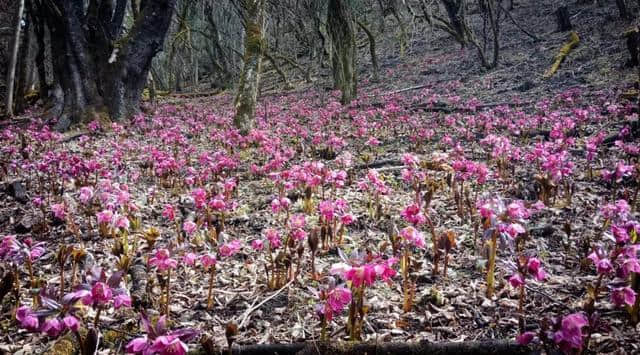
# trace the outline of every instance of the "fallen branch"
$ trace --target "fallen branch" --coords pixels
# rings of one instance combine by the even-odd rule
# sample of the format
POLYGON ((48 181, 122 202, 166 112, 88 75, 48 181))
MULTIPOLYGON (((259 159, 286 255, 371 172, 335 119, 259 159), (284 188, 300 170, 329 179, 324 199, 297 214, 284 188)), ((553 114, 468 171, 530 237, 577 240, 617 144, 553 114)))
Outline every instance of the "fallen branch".
POLYGON ((443 112, 447 113, 460 112, 472 112, 484 109, 492 108, 500 106, 508 106, 512 107, 525 106, 535 104, 536 101, 529 100, 531 101, 511 102, 500 102, 488 103, 474 106, 473 108, 465 107, 456 107, 450 106, 446 103, 442 102, 417 104, 410 106, 410 109, 421 109, 425 111, 432 112, 443 112))
POLYGON ((564 60, 569 53, 579 44, 580 40, 576 32, 574 30, 570 35, 570 39, 560 50, 558 54, 555 58, 555 61, 548 71, 544 73, 543 78, 549 78, 553 76, 557 71, 564 60))
POLYGON ((131 277, 131 288, 130 293, 132 301, 134 308, 138 310, 142 310, 148 308, 152 304, 147 293, 147 278, 148 274, 147 269, 144 264, 140 263, 135 264, 129 269, 129 273, 131 277))
POLYGON ((250 314, 261 307, 264 304, 278 295, 284 290, 288 288, 295 280, 292 280, 288 282, 288 283, 258 304, 255 306, 251 306, 243 315, 242 320, 237 327, 241 329, 244 324, 247 320, 250 314))
POLYGON ((232 348, 231 353, 235 355, 303 355, 332 354, 332 355, 375 354, 379 355, 392 354, 400 355, 409 354, 425 354, 438 355, 457 354, 461 355, 468 354, 481 355, 485 354, 502 355, 512 355, 539 354, 540 352, 526 346, 519 345, 512 341, 490 340, 488 341, 466 342, 433 343, 426 341, 414 343, 395 342, 387 343, 356 343, 338 342, 326 343, 314 342, 283 344, 268 344, 240 346, 232 348))
POLYGON ((370 169, 379 168, 385 166, 400 166, 405 164, 400 160, 398 159, 385 159, 383 160, 376 161, 366 164, 361 164, 354 167, 354 169, 359 169, 357 170, 366 169, 370 169))
POLYGON ((368 95, 368 97, 372 97, 383 96, 392 95, 408 91, 416 90, 429 87, 434 85, 434 84, 445 80, 439 80, 441 81, 436 81, 426 84, 419 85, 417 86, 409 87, 388 92, 379 94, 372 94, 368 95))

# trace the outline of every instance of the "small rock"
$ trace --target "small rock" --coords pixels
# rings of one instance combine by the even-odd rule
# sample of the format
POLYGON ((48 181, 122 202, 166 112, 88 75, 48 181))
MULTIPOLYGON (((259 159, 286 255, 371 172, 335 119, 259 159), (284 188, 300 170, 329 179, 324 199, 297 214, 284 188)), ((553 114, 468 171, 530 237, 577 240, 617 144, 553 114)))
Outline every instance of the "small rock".
POLYGON ((15 181, 7 186, 6 189, 6 193, 11 196, 17 201, 23 204, 27 203, 28 201, 27 193, 25 188, 24 187, 21 182, 17 181, 15 181))

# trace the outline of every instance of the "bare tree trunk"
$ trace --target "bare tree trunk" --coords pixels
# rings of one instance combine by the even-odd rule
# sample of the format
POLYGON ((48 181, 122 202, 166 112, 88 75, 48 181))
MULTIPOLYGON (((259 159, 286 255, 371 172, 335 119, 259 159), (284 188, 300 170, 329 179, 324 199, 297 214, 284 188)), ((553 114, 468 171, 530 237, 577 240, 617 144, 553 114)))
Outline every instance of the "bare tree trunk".
POLYGON ((341 102, 346 105, 356 98, 357 93, 356 48, 355 31, 354 26, 355 20, 348 0, 330 0, 328 8, 328 28, 332 42, 334 53, 332 62, 333 66, 334 86, 342 92, 341 102))
POLYGON ((373 70, 373 81, 378 83, 379 79, 379 69, 376 52, 376 41, 374 36, 370 29, 361 21, 357 21, 358 25, 363 29, 367 36, 369 41, 370 52, 373 70))
POLYGON ((258 94, 260 73, 262 64, 262 58, 265 47, 263 29, 264 31, 264 14, 265 0, 240 0, 240 4, 245 28, 244 55, 244 62, 237 93, 234 104, 236 112, 234 118, 234 126, 239 129, 240 133, 244 135, 248 134, 255 124, 255 112, 258 94))
POLYGON ((627 8, 626 0, 616 0, 616 4, 618 8, 620 15, 621 18, 625 20, 630 20, 631 18, 627 8))
POLYGON ((141 95, 146 84, 152 58, 162 49, 165 36, 172 17, 175 0, 148 0, 141 2, 139 18, 133 25, 126 35, 122 38, 123 22, 128 0, 92 0, 89 7, 84 7, 83 3, 73 0, 60 0, 55 3, 45 2, 43 15, 50 30, 51 48, 55 78, 63 94, 63 110, 56 125, 56 130, 67 130, 70 125, 96 118, 96 114, 104 113, 115 121, 132 115, 138 112, 141 95))
POLYGON ((24 28, 24 41, 20 49, 20 60, 19 67, 15 89, 15 111, 19 114, 23 112, 25 108, 25 96, 30 84, 30 78, 32 71, 31 50, 33 39, 32 25, 28 20, 24 28))
POLYGON ((16 69, 17 59, 20 43, 20 37, 22 17, 24 9, 25 0, 20 0, 18 7, 18 11, 16 16, 15 29, 12 49, 8 71, 7 78, 7 92, 5 105, 8 118, 14 116, 13 107, 14 85, 16 69))

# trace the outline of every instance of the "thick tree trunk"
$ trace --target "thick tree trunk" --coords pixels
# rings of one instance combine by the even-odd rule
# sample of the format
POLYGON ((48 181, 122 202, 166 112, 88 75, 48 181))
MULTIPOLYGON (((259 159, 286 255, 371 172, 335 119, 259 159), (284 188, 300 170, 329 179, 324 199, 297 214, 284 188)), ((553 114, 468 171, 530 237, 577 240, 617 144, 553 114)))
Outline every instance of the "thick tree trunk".
POLYGON ((332 63, 333 67, 334 86, 342 92, 341 102, 346 105, 356 98, 357 92, 356 50, 355 29, 355 21, 349 1, 350 0, 330 0, 328 7, 328 29, 331 39, 334 52, 332 63))
POLYGON ((5 105, 7 116, 12 117, 14 113, 13 110, 13 105, 14 87, 16 68, 18 54, 20 43, 21 22, 25 4, 24 0, 20 0, 18 6, 18 11, 16 15, 14 38, 13 39, 11 54, 7 76, 7 92, 5 105))
POLYGON ((138 112, 141 94, 146 82, 152 59, 161 49, 168 29, 176 0, 153 0, 145 1, 140 9, 140 16, 125 37, 121 38, 122 25, 128 0, 91 0, 86 10, 81 1, 63 0, 56 3, 47 2, 44 13, 51 36, 51 51, 53 59, 54 76, 63 93, 63 108, 56 126, 57 130, 66 130, 73 124, 94 119, 97 113, 104 112, 114 120, 122 119, 138 112))
POLYGON ((39 96, 44 99, 48 97, 50 93, 49 92, 50 87, 47 81, 47 75, 45 59, 46 53, 46 39, 47 31, 46 22, 42 14, 42 6, 39 1, 29 0, 27 3, 29 9, 30 19, 32 23, 36 42, 38 49, 35 58, 35 63, 37 70, 39 86, 39 96))
POLYGON ((265 47, 263 29, 264 31, 264 10, 265 0, 241 0, 241 5, 243 12, 243 20, 245 28, 244 55, 244 62, 234 106, 236 111, 234 118, 234 126, 244 135, 248 134, 255 124, 254 119, 257 100, 260 74, 262 63, 262 58, 265 47))

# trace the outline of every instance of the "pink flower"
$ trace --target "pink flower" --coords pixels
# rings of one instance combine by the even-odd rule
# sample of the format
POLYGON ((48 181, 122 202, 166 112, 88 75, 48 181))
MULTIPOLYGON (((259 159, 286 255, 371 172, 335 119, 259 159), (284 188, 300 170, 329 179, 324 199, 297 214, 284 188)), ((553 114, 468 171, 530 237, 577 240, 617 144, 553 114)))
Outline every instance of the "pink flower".
POLYGON ((509 278, 509 283, 510 283, 512 287, 517 288, 521 286, 525 283, 524 279, 521 274, 517 273, 516 273, 509 278))
POLYGON ((130 225, 130 222, 127 216, 116 214, 114 217, 114 227, 123 230, 128 230, 130 225))
POLYGON ((17 309, 16 314, 16 318, 20 323, 22 327, 30 331, 34 331, 38 330, 39 326, 39 321, 32 309, 26 306, 22 306, 17 309))
POLYGON ((529 258, 527 266, 529 274, 530 273, 539 281, 541 281, 545 279, 546 275, 541 265, 541 263, 539 259, 535 258, 529 258))
POLYGON ((97 213, 96 218, 97 216, 97 222, 100 224, 106 225, 111 224, 113 217, 113 213, 112 211, 107 209, 97 213))
POLYGON ((201 188, 195 188, 191 193, 192 198, 194 199, 194 203, 196 207, 196 208, 200 209, 204 207, 206 203, 207 194, 205 190, 201 188))
POLYGON ((583 339, 582 328, 588 325, 589 323, 585 315, 581 313, 575 313, 564 317, 561 322, 561 329, 555 333, 553 338, 555 343, 560 345, 561 349, 567 353, 571 351, 571 349, 581 349, 583 345, 583 339))
POLYGON ((612 303, 619 307, 624 305, 633 306, 636 300, 636 292, 632 288, 628 287, 621 287, 615 289, 611 291, 611 299, 612 303))
POLYGON ((86 204, 92 199, 94 195, 94 191, 92 187, 85 186, 80 189, 80 191, 79 198, 82 203, 86 204))
POLYGON ((391 267, 397 262, 397 258, 391 257, 385 261, 376 265, 375 265, 374 269, 377 276, 381 278, 383 281, 387 281, 396 275, 396 271, 391 267))
POLYGON ((190 253, 186 253, 183 257, 182 260, 185 265, 192 266, 195 264, 196 257, 197 257, 195 253, 189 252, 190 253))
POLYGON ((170 204, 165 204, 164 207, 162 214, 162 216, 170 221, 174 221, 175 217, 175 208, 170 204))
POLYGON ((623 262, 621 272, 622 270, 622 276, 626 278, 631 272, 640 273, 640 264, 634 254, 634 256, 633 257, 629 257, 623 262))
POLYGON ((55 204, 51 205, 51 210, 55 217, 56 218, 60 220, 64 220, 67 214, 66 207, 64 203, 57 203, 59 204, 55 204))
POLYGON ((318 209, 322 217, 327 221, 332 221, 334 217, 335 209, 334 203, 333 202, 329 200, 325 200, 325 201, 320 202, 318 206, 318 209))
POLYGON ((402 157, 403 164, 408 166, 413 167, 417 166, 419 161, 417 156, 410 153, 404 153, 402 157))
POLYGON ((259 251, 263 250, 264 246, 264 242, 261 240, 256 239, 251 242, 251 246, 255 251, 259 251))
POLYGON ((275 198, 271 203, 271 208, 273 213, 278 213, 281 211, 288 210, 290 206, 291 202, 289 198, 284 197, 282 198, 275 198))
POLYGON ((515 219, 524 219, 529 218, 530 215, 528 211, 524 205, 522 201, 515 201, 513 202, 507 206, 507 211, 510 218, 515 219))
POLYGON ((165 271, 169 269, 175 269, 177 265, 177 260, 170 258, 170 252, 166 249, 158 249, 153 257, 149 258, 149 265, 154 266, 160 271, 165 271))
POLYGON ((506 228, 506 232, 511 238, 515 238, 516 237, 520 234, 524 234, 525 233, 525 229, 524 228, 521 224, 517 223, 510 223, 506 228))
POLYGON ((62 321, 64 325, 65 328, 68 329, 73 332, 77 332, 79 328, 79 322, 77 318, 73 316, 69 315, 65 317, 64 317, 62 321))
POLYGON ((211 253, 206 253, 208 254, 203 254, 200 258, 200 260, 202 264, 205 269, 208 269, 216 265, 217 261, 216 255, 211 253))
POLYGON ((516 337, 516 342, 521 345, 527 345, 532 342, 535 336, 535 333, 533 332, 526 332, 521 334, 516 337))
POLYGON ((265 236, 268 241, 269 241, 270 247, 272 249, 276 249, 280 247, 282 243, 279 234, 275 229, 270 228, 265 230, 265 236))
POLYGON ((114 297, 114 309, 118 309, 122 307, 131 307, 132 301, 130 297, 125 294, 121 294, 114 297))
POLYGON ((192 236, 194 233, 197 227, 196 223, 195 223, 192 221, 185 221, 183 224, 183 229, 188 236, 192 236))
POLYGON ((290 225, 292 229, 300 229, 305 227, 306 223, 306 219, 305 215, 301 214, 295 214, 291 216, 290 221, 290 225))
POLYGON ((615 239, 618 244, 625 244, 630 238, 626 228, 615 225, 611 225, 611 230, 615 239))
POLYGON ((606 258, 600 258, 598 252, 594 251, 587 257, 595 264, 598 274, 605 274, 610 272, 613 270, 613 266, 610 260, 606 258))
POLYGON ((351 292, 349 289, 342 287, 337 287, 329 292, 327 299, 328 304, 331 308, 333 312, 342 312, 346 306, 351 302, 352 296, 351 292))
POLYGON ((149 347, 148 340, 146 337, 139 337, 141 338, 136 338, 130 341, 127 345, 125 349, 127 353, 133 353, 137 354, 145 352, 145 350, 149 347))
POLYGON ((348 213, 341 216, 341 223, 346 226, 351 224, 357 219, 352 214, 348 213))
POLYGON ((352 268, 345 273, 345 279, 351 281, 354 287, 359 287, 362 285, 370 286, 375 282, 376 274, 374 266, 369 264, 365 264, 367 265, 352 268))
POLYGON ((212 209, 216 211, 221 211, 225 209, 227 205, 222 197, 223 196, 216 196, 216 197, 210 200, 208 204, 208 206, 212 209))
POLYGON ((219 252, 220 256, 225 257, 231 256, 235 254, 241 249, 242 245, 240 241, 238 240, 234 240, 229 243, 223 245, 219 248, 219 252))
POLYGON ((400 232, 400 236, 407 241, 415 246, 419 248, 424 248, 425 246, 425 242, 424 237, 421 232, 410 226, 405 228, 400 232))
POLYGON ((165 336, 161 336, 155 339, 149 349, 151 353, 165 355, 184 355, 187 353, 188 349, 187 345, 182 342, 178 337, 170 335, 165 336))
POLYGON ((305 230, 301 229, 295 229, 291 232, 291 236, 292 236, 294 240, 299 241, 303 240, 306 238, 307 234, 305 230))
POLYGON ((420 207, 416 204, 411 204, 404 209, 401 213, 401 216, 408 222, 414 225, 414 226, 418 226, 426 222, 426 218, 422 212, 420 207))
POLYGON ((45 333, 49 336, 52 337, 56 337, 62 332, 64 328, 64 324, 57 318, 52 318, 45 321, 42 326, 41 331, 45 333))
POLYGON ((107 304, 112 298, 112 291, 110 287, 106 283, 102 282, 97 282, 92 286, 90 298, 92 303, 96 304, 101 305, 107 304))

